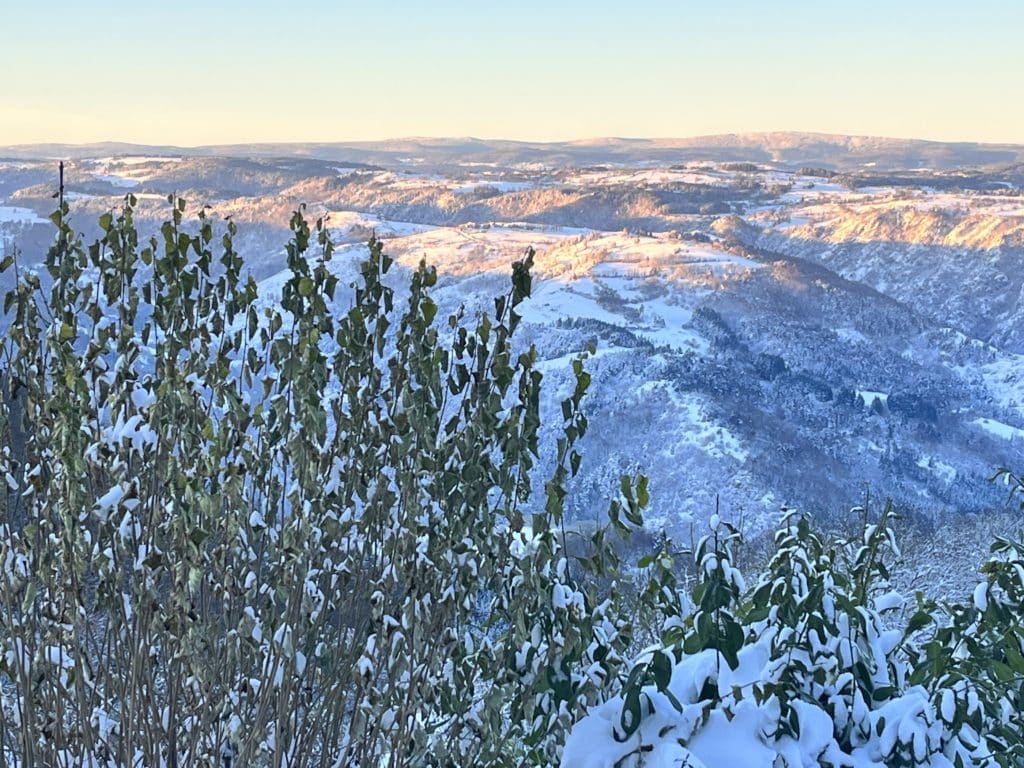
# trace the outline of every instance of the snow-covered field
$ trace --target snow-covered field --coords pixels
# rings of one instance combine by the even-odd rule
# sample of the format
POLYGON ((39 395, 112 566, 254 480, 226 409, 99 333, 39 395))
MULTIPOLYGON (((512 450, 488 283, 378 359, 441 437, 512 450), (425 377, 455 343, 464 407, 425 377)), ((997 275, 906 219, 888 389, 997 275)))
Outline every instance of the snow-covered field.
POLYGON ((21 207, 0 205, 0 224, 25 224, 44 223, 45 220, 38 216, 33 210, 21 207))

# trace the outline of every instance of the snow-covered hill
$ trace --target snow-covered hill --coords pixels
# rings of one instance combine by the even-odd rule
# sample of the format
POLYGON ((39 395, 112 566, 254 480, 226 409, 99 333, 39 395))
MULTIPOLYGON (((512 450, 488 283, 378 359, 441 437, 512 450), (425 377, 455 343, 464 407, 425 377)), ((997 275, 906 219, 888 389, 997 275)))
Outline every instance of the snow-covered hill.
MULTIPOLYGON (((280 281, 288 215, 304 201, 311 215, 325 215, 341 250, 335 264, 350 280, 369 234, 376 232, 404 268, 425 258, 440 270, 435 295, 442 312, 486 312, 507 285, 509 265, 529 247, 537 249, 534 294, 524 308, 523 342, 537 345, 548 388, 546 416, 557 424, 559 396, 570 386, 569 360, 589 348, 594 383, 587 404, 591 419, 572 515, 591 520, 622 472, 641 468, 651 476, 652 524, 683 533, 715 509, 757 530, 785 502, 826 516, 841 514, 865 494, 892 496, 911 518, 1001 508, 1004 494, 987 481, 999 465, 1024 466, 1024 304, 1021 300, 1024 248, 1024 205, 1012 171, 900 172, 874 165, 844 174, 771 162, 737 162, 732 156, 675 163, 636 161, 596 164, 510 162, 500 153, 435 167, 398 158, 384 168, 341 162, 331 155, 241 158, 151 151, 120 157, 108 149, 70 164, 65 178, 76 226, 91 237, 96 217, 129 191, 138 198, 138 221, 153 230, 168 212, 164 195, 175 190, 240 225, 237 243, 270 298, 280 281)), ((45 246, 54 185, 42 183, 49 161, 0 161, 0 234, 8 249, 16 241, 28 260, 45 246)), ((882 152, 886 147, 865 144, 856 151, 882 152)), ((797 157, 792 141, 780 157, 797 157)))
MULTIPOLYGON (((400 265, 411 268, 423 258, 438 267, 440 278, 434 294, 442 312, 486 312, 507 283, 509 263, 531 246, 538 250, 533 296, 524 306, 523 340, 537 345, 547 385, 546 422, 558 423, 558 403, 572 384, 569 361, 591 345, 595 350, 586 363, 595 380, 587 403, 594 427, 586 437, 573 515, 589 520, 621 473, 641 468, 652 477, 652 524, 684 534, 718 506, 751 530, 760 530, 784 502, 827 515, 851 506, 868 488, 875 496, 892 496, 912 514, 981 510, 1002 502, 1002 492, 987 481, 995 467, 1024 459, 1013 392, 1015 357, 956 331, 932 325, 925 315, 857 282, 848 281, 806 261, 748 250, 734 242, 685 240, 675 233, 635 234, 496 223, 431 228, 345 212, 331 212, 328 219, 337 240, 352 242, 339 261, 348 276, 362 252, 357 237, 376 230, 400 265)), ((284 275, 267 278, 262 291, 270 298, 284 275)))

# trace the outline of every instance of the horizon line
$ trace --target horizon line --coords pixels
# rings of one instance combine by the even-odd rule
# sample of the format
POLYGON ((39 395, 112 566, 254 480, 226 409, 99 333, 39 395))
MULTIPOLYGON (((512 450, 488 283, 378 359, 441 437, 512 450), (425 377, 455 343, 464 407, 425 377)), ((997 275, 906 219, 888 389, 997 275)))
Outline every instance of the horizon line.
POLYGON ((465 135, 412 135, 363 139, 297 139, 212 142, 196 144, 181 144, 170 142, 148 142, 132 140, 108 139, 78 142, 54 141, 25 142, 0 145, 3 149, 24 149, 38 147, 56 147, 85 148, 112 145, 146 148, 162 147, 186 150, 206 149, 220 147, 268 146, 281 145, 367 145, 406 142, 436 142, 473 141, 546 146, 595 144, 601 142, 666 142, 693 141, 705 139, 742 138, 754 139, 775 136, 796 136, 851 140, 858 139, 950 145, 1005 146, 1024 147, 1024 141, 986 141, 971 139, 938 139, 902 136, 798 130, 757 130, 750 131, 668 136, 620 136, 612 135, 559 139, 527 139, 465 135))

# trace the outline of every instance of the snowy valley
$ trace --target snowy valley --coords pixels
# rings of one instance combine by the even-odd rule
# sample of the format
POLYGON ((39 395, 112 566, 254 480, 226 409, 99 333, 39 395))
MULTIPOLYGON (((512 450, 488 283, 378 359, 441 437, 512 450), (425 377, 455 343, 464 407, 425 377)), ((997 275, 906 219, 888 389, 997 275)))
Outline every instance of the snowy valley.
MULTIPOLYGON (((569 358, 593 346, 588 364, 597 384, 587 405, 594 427, 587 437, 573 515, 586 520, 621 473, 643 467, 652 479, 651 524, 678 534, 707 519, 716 506, 751 533, 769 528, 783 504, 837 521, 865 496, 893 499, 906 517, 927 527, 948 516, 985 515, 1005 508, 1005 491, 988 482, 997 468, 1024 464, 1024 299, 1021 292, 1024 261, 1024 170, 994 153, 981 164, 962 168, 944 145, 829 144, 823 137, 765 136, 703 147, 616 144, 549 147, 485 142, 366 147, 241 147, 228 154, 170 154, 167 148, 76 159, 69 164, 66 192, 75 225, 90 235, 96 217, 130 191, 139 199, 138 221, 161 222, 171 191, 239 225, 241 249, 258 279, 274 286, 290 211, 305 202, 311 215, 326 215, 333 237, 357 260, 371 232, 384 239, 387 251, 410 270, 423 258, 440 270, 437 297, 444 311, 485 309, 527 247, 537 249, 536 289, 525 309, 524 341, 536 344, 552 392, 569 384, 569 358)), ((0 163, 0 229, 5 247, 38 254, 50 238, 56 163, 42 158, 11 158, 0 163)))

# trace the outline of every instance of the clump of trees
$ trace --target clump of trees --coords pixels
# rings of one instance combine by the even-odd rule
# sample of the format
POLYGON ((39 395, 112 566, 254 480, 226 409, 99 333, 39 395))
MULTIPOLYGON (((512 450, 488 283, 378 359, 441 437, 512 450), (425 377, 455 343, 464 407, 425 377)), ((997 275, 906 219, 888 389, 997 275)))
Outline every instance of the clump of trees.
MULTIPOLYGON (((122 210, 101 217, 102 239, 86 247, 73 233, 65 204, 54 216, 58 235, 40 274, 8 260, 19 281, 4 303, 10 324, 1 350, 8 379, 22 388, 0 411, 0 473, 9 488, 0 511, 0 677, 3 687, 0 756, 18 765, 535 765, 556 762, 565 731, 586 708, 614 691, 631 634, 613 588, 599 596, 588 573, 613 574, 617 559, 603 529, 595 533, 585 560, 566 557, 563 512, 567 481, 580 464, 575 445, 588 426, 579 404, 590 382, 581 360, 574 363, 576 388, 564 404, 555 473, 534 493, 532 471, 538 452, 540 380, 532 350, 512 352, 518 306, 530 293, 532 253, 513 266, 511 287, 487 316, 439 318, 430 291, 437 273, 424 263, 409 275, 407 292, 397 295, 386 279, 393 262, 372 239, 347 311, 335 309, 334 249, 323 222, 293 215, 281 301, 261 297, 233 244, 234 224, 217 227, 202 211, 189 227, 184 200, 171 197, 172 215, 153 240, 140 239, 129 195, 122 210), (14 445, 14 403, 26 426, 24 444, 14 445)), ((647 486, 625 480, 609 518, 623 534, 638 526, 647 486)))
POLYGON ((591 382, 582 357, 572 363, 576 386, 565 400, 551 477, 538 478, 541 379, 534 350, 513 348, 520 304, 530 295, 532 251, 512 267, 511 286, 486 315, 440 317, 430 292, 438 276, 426 263, 396 279, 381 243, 371 238, 347 307, 339 310, 337 257, 325 223, 294 213, 280 298, 262 296, 234 246, 235 227, 199 213, 187 222, 185 201, 171 195, 171 215, 154 238, 140 237, 130 194, 121 209, 100 217, 101 239, 87 246, 74 234, 64 202, 53 217, 58 232, 40 273, 6 257, 0 267, 15 270, 16 286, 5 298, 0 409, 0 554, 0 763, 20 766, 535 766, 576 765, 584 735, 607 736, 609 765, 640 765, 658 749, 688 760, 699 739, 752 706, 774 713, 777 729, 753 736, 787 764, 806 752, 778 749, 828 718, 832 729, 813 758, 825 762, 870 742, 879 765, 1010 764, 1020 759, 1024 545, 1000 540, 984 581, 968 604, 920 604, 890 635, 878 597, 888 579, 885 551, 893 541, 883 519, 858 542, 830 544, 792 514, 779 529, 776 557, 750 590, 730 559, 735 530, 714 518, 712 535, 684 554, 665 539, 629 573, 640 587, 624 592, 620 539, 641 528, 647 479, 623 477, 605 522, 584 535, 565 521, 568 483, 581 465, 577 445, 589 426, 580 404, 591 382), (912 695, 921 699, 916 721, 892 731, 889 711, 912 695), (634 659, 634 629, 661 627, 655 646, 634 659), (770 673, 744 681, 754 655, 770 660, 770 673), (694 563, 693 584, 679 577, 683 561, 694 563))

